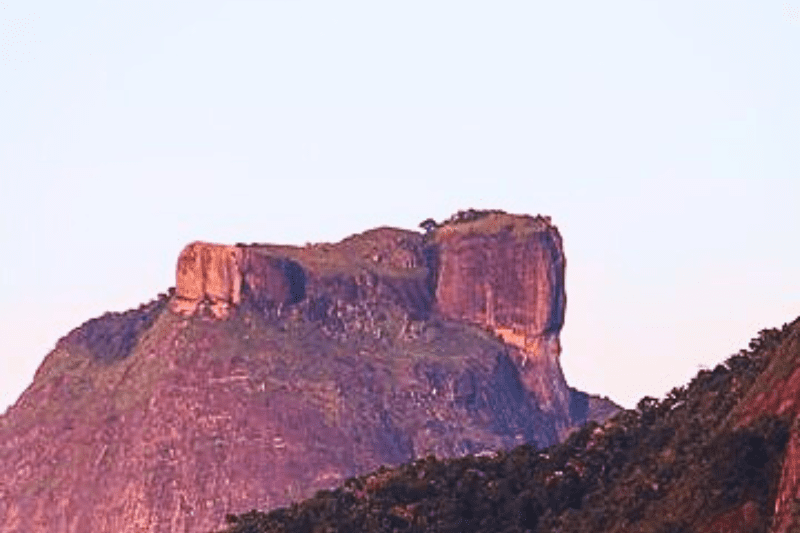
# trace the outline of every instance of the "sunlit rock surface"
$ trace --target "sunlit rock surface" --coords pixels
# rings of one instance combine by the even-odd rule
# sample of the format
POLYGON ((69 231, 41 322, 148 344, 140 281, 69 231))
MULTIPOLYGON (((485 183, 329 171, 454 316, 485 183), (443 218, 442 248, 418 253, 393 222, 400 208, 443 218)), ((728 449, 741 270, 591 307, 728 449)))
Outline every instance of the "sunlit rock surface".
POLYGON ((238 247, 200 242, 195 242, 188 245, 179 255, 176 276, 176 292, 172 304, 173 311, 183 315, 189 315, 195 313, 203 302, 208 303, 208 308, 216 318, 225 318, 230 307, 239 303, 241 299, 241 273, 242 251, 238 247))
POLYGON ((617 409, 611 402, 568 388, 560 370, 558 336, 564 316, 564 260, 558 231, 543 219, 493 213, 487 230, 473 212, 466 221, 452 220, 423 233, 380 227, 332 244, 298 246, 192 243, 179 254, 175 290, 133 311, 107 314, 84 324, 62 339, 41 365, 32 384, 0 421, 0 532, 140 532, 208 531, 220 526, 226 513, 277 507, 384 464, 395 465, 430 454, 445 457, 511 447, 524 442, 547 446, 587 419, 605 419, 617 409))
POLYGON ((438 227, 433 232, 437 261, 436 305, 443 316, 482 325, 493 331, 507 343, 515 347, 522 381, 536 397, 541 408, 558 416, 566 422, 563 429, 568 426, 570 395, 559 361, 561 351, 559 335, 564 321, 566 298, 564 282, 565 262, 561 236, 548 218, 493 213, 477 218, 464 217, 438 227))

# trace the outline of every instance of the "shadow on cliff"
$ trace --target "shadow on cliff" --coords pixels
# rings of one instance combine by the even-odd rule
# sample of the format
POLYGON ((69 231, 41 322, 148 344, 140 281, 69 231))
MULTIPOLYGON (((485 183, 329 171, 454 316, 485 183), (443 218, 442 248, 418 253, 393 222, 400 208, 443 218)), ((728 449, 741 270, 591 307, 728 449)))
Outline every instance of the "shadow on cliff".
POLYGON ((152 301, 137 308, 123 312, 108 312, 97 318, 89 320, 68 334, 65 340, 80 349, 87 351, 95 361, 107 363, 112 363, 129 357, 141 338, 150 328, 167 305, 172 294, 172 291, 162 294, 152 301))

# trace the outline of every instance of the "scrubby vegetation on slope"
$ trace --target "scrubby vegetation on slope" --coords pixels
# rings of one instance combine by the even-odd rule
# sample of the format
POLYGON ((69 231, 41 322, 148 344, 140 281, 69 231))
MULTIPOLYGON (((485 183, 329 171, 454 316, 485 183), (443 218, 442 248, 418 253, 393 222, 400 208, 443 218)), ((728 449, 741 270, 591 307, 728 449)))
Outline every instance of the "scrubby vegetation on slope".
POLYGON ((137 308, 122 312, 108 312, 99 317, 88 321, 68 334, 68 340, 76 346, 88 351, 95 360, 109 362, 127 358, 133 351, 142 334, 149 329, 167 304, 170 294, 159 294, 156 299, 137 308))
POLYGON ((270 513, 252 512, 238 516, 229 515, 227 533, 279 533, 372 531, 499 532, 568 532, 621 531, 663 533, 700 531, 722 514, 746 505, 757 514, 752 531, 768 531, 781 461, 790 429, 786 418, 762 416, 746 428, 734 430, 727 417, 763 371, 775 348, 800 324, 800 319, 777 330, 765 330, 744 350, 712 370, 702 370, 687 386, 674 389, 662 400, 644 397, 635 410, 622 412, 601 426, 590 422, 561 444, 540 451, 529 445, 487 456, 442 460, 429 457, 393 470, 385 469, 347 481, 344 486, 332 491, 320 491, 314 498, 270 513))

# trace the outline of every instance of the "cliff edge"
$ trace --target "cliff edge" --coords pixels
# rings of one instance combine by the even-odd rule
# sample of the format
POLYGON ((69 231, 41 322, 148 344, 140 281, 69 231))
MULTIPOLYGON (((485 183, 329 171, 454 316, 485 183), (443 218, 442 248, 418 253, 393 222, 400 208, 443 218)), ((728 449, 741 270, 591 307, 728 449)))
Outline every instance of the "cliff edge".
POLYGON ((618 409, 613 403, 567 387, 560 368, 558 336, 564 317, 564 257, 557 229, 544 218, 469 211, 418 232, 385 227, 370 230, 333 244, 298 245, 190 243, 178 257, 175 289, 138 308, 93 319, 67 334, 45 359, 28 389, 0 420, 0 530, 5 532, 66 531, 150 532, 205 531, 220 527, 226 513, 279 507, 384 465, 397 465, 425 456, 450 457, 511 448, 521 443, 550 446, 586 420, 604 420, 618 409))
POLYGON ((436 268, 436 305, 442 316, 478 324, 494 332, 508 344, 514 347, 523 382, 542 408, 565 418, 569 417, 570 394, 559 361, 561 350, 559 335, 564 322, 566 299, 564 280, 566 263, 560 233, 547 217, 515 216, 492 211, 462 214, 432 230, 436 268))
MULTIPOLYGON (((304 248, 258 244, 232 246, 199 242, 190 243, 179 255, 176 276, 176 292, 170 304, 172 311, 185 316, 203 312, 219 320, 227 317, 231 308, 242 302, 243 294, 261 306, 280 306, 332 295, 350 303, 365 299, 369 280, 396 301, 412 317, 428 317, 433 310, 446 319, 480 325, 514 348, 513 353, 527 390, 535 395, 540 407, 570 421, 570 393, 560 365, 560 333, 564 320, 566 301, 564 279, 566 262, 560 234, 548 217, 508 214, 501 211, 469 211, 460 212, 441 224, 428 220, 426 235, 386 227, 355 236, 336 245, 321 244, 304 248)), ((571 425, 571 421, 560 428, 561 433, 571 425)))

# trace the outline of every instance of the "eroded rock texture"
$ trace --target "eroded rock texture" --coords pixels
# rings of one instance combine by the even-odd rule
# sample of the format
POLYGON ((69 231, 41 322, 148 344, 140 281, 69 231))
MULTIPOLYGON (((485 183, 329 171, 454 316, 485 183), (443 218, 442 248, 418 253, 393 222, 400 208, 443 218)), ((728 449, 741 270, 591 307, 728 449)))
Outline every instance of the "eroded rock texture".
POLYGON ((559 413, 563 418, 568 414, 570 398, 559 360, 561 350, 559 336, 564 320, 566 298, 564 282, 565 262, 561 238, 558 230, 544 217, 514 216, 495 212, 477 219, 446 224, 433 231, 433 239, 438 264, 436 292, 436 304, 439 311, 448 318, 476 323, 489 328, 519 350, 521 372, 529 390, 535 394, 543 409, 559 413))
POLYGON ((272 306, 298 303, 306 297, 306 274, 300 265, 290 259, 267 256, 247 248, 242 248, 242 255, 241 272, 245 294, 260 306, 272 306))
POLYGON ((226 513, 278 507, 385 464, 395 465, 430 454, 445 457, 511 447, 524 442, 545 446, 562 439, 567 430, 590 419, 602 420, 617 410, 612 403, 568 388, 560 371, 558 337, 564 314, 563 256, 557 231, 540 219, 496 214, 485 220, 447 223, 426 234, 389 228, 371 230, 336 243, 304 246, 189 244, 178 257, 175 292, 133 311, 107 314, 74 330, 46 357, 31 386, 0 421, 0 532, 202 532, 220 527, 226 513))
POLYGON ((532 339, 547 335, 557 335, 563 326, 566 299, 564 285, 565 262, 560 235, 555 227, 532 217, 513 217, 506 215, 493 215, 470 224, 446 226, 436 230, 434 239, 438 249, 439 264, 436 294, 438 307, 444 315, 454 319, 472 321, 500 330, 509 330, 525 338, 532 339))
POLYGON ((176 293, 171 308, 179 314, 188 315, 195 313, 206 302, 212 315, 218 318, 226 317, 230 307, 239 303, 241 298, 241 266, 242 252, 238 247, 200 242, 195 242, 188 245, 180 254, 176 271, 176 293))

